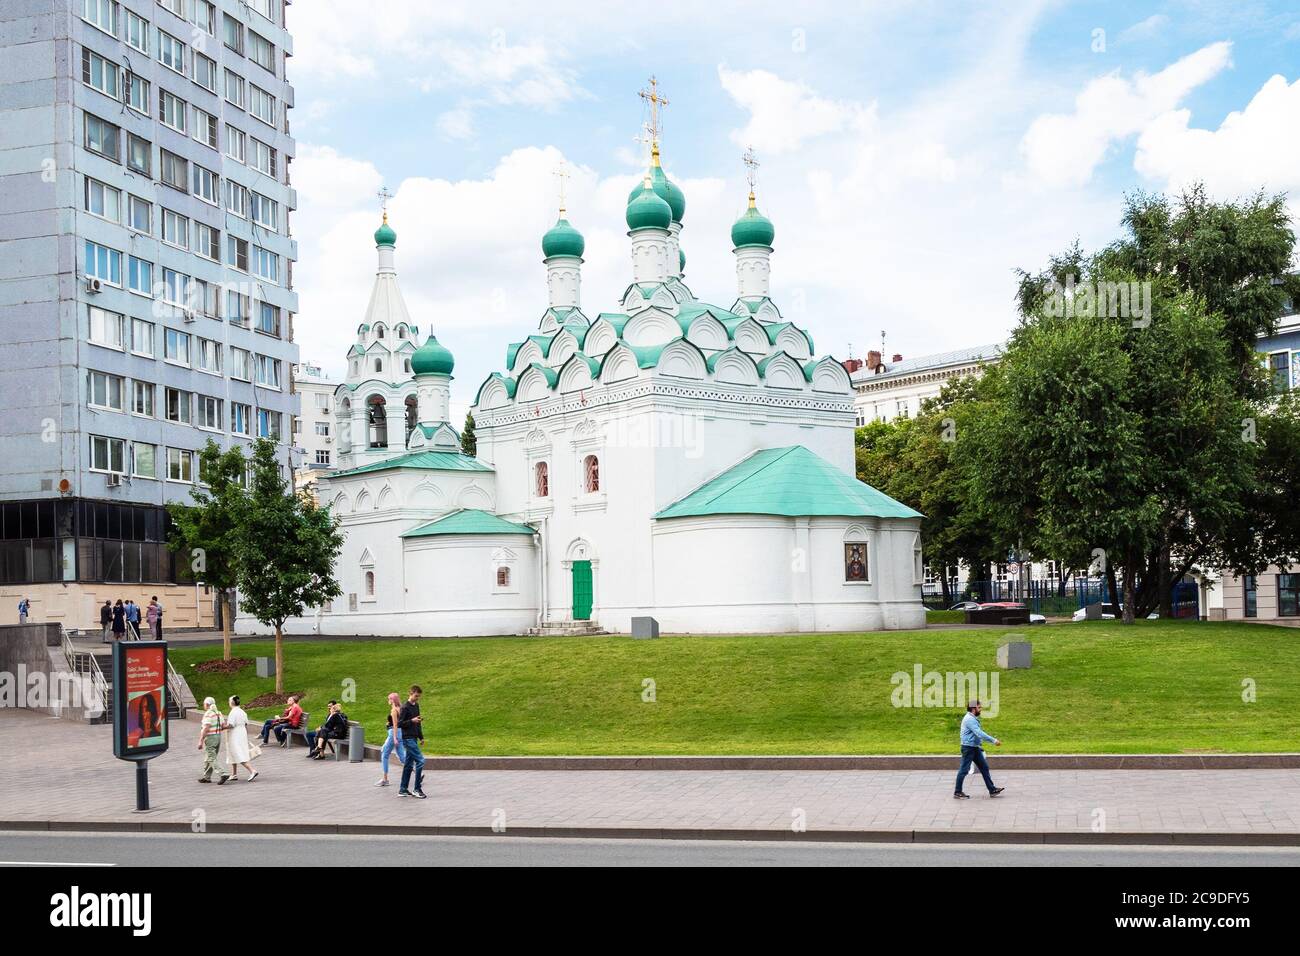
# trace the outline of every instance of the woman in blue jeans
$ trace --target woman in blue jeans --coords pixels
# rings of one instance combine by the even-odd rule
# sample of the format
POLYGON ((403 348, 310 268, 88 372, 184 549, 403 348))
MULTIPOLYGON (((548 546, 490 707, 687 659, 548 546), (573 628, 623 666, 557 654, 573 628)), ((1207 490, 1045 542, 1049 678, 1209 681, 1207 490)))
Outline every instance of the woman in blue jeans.
POLYGON ((405 762, 405 756, 400 727, 397 725, 401 701, 400 695, 394 692, 388 695, 390 710, 387 720, 388 729, 386 739, 381 752, 381 763, 383 774, 382 778, 376 782, 375 786, 384 787, 389 785, 389 759, 391 754, 395 752, 400 765, 405 762))

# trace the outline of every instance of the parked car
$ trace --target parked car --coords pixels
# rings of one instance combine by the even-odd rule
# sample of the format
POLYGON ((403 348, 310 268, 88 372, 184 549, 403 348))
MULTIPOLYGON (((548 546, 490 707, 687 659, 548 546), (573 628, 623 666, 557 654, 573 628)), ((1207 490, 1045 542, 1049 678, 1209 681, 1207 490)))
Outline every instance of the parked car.
POLYGON ((977 610, 980 606, 979 602, 969 601, 961 601, 949 608, 949 610, 956 611, 977 610))
MULTIPOLYGON (((1109 603, 1102 606, 1101 620, 1115 620, 1123 617, 1123 604, 1118 605, 1109 603)), ((1072 621, 1078 622, 1086 620, 1086 608, 1079 608, 1072 616, 1072 621)), ((1153 612, 1147 615, 1147 620, 1155 620, 1159 618, 1159 613, 1153 612)))

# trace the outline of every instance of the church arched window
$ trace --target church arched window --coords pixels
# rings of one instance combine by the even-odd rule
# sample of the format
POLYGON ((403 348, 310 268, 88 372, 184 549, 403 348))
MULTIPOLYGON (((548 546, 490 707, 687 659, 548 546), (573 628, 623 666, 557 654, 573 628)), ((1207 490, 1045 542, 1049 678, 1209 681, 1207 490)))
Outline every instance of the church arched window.
POLYGON ((404 371, 409 374, 412 371, 410 359, 406 359, 404 362, 404 371))
POLYGON ((375 594, 375 573, 371 570, 367 570, 364 575, 365 593, 366 597, 373 597, 375 594))
POLYGON ((599 461, 597 455, 589 455, 584 458, 583 465, 584 493, 595 493, 601 491, 599 461))
POLYGON ((541 498, 549 497, 549 467, 547 462, 543 461, 535 463, 535 487, 534 492, 536 497, 541 498))
POLYGON ((378 325, 375 327, 376 335, 377 339, 385 339, 385 327, 382 325, 378 325))
POLYGON ((406 326, 399 326, 397 330, 398 338, 401 339, 406 339, 406 326))
POLYGON ((383 371, 383 364, 382 359, 374 359, 374 371, 378 373, 383 371))
POLYGON ((507 566, 499 566, 496 571, 496 581, 497 587, 502 588, 510 587, 510 568, 507 566))

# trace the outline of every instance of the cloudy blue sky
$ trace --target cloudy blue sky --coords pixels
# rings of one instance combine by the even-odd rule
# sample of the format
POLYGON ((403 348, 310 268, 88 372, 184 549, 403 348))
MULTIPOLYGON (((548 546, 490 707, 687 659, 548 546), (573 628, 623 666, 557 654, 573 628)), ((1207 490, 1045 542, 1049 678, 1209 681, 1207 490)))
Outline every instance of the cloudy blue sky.
POLYGON ((886 332, 888 350, 910 356, 998 340, 1012 328, 1014 269, 1035 267, 1077 238, 1090 247, 1113 239, 1124 192, 1170 189, 1200 178, 1219 196, 1236 197, 1260 188, 1300 193, 1300 8, 1283 2, 742 3, 659 0, 655 4, 499 3, 489 0, 301 0, 288 9, 296 44, 289 74, 298 94, 291 122, 300 147, 292 172, 301 200, 292 225, 300 243, 298 339, 304 356, 337 375, 365 307, 373 274, 379 186, 388 185, 403 293, 421 329, 432 328, 457 355, 454 407, 463 412, 485 374, 502 367, 505 346, 533 330, 546 303, 539 239, 556 217, 555 167, 562 158, 570 168, 568 217, 588 237, 582 302, 588 314, 613 310, 631 272, 621 207, 643 164, 638 91, 653 72, 669 97, 663 136, 664 166, 686 192, 687 283, 704 300, 729 305, 736 287, 727 230, 746 202, 741 152, 751 143, 759 157, 759 205, 777 224, 772 293, 785 313, 813 332, 819 353, 860 355, 886 332))

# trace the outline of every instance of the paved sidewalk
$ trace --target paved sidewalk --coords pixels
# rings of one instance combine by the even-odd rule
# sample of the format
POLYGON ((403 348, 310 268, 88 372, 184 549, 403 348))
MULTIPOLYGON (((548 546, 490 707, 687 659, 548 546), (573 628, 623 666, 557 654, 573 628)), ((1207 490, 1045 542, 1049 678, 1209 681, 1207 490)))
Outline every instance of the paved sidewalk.
POLYGON ((176 725, 170 752, 150 763, 152 811, 134 813, 134 771, 111 756, 111 730, 20 711, 0 710, 0 827, 190 829, 200 823, 213 831, 318 827, 328 832, 492 833, 494 824, 515 835, 572 835, 889 840, 910 841, 1222 843, 1300 845, 1300 773, 1284 770, 1000 770, 992 759, 995 781, 1008 789, 1001 798, 988 799, 975 776, 966 782, 972 800, 957 802, 950 797, 956 760, 944 771, 450 771, 426 776, 427 801, 397 797, 397 787, 374 788, 378 765, 306 761, 302 747, 287 751, 271 746, 258 761, 259 780, 218 786, 198 784, 197 724, 176 725))

